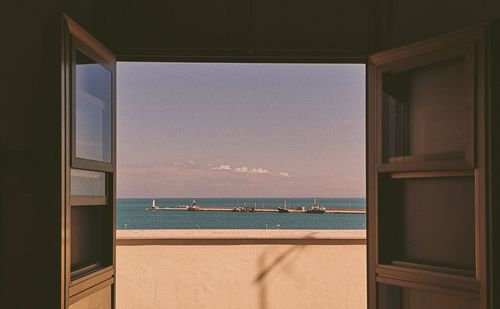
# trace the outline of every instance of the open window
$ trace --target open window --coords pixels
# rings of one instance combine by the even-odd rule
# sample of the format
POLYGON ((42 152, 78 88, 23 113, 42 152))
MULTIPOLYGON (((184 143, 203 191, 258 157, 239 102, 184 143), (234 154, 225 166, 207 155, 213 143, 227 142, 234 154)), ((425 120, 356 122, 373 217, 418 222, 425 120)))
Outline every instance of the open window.
POLYGON ((66 288, 67 302, 70 306, 81 301, 97 302, 103 308, 111 308, 114 288, 114 238, 115 205, 114 201, 115 163, 115 56, 105 47, 72 20, 64 16, 64 59, 65 63, 64 80, 66 119, 66 210, 66 288))
POLYGON ((249 63, 247 59, 229 63, 222 59, 216 62, 118 62, 118 137, 117 230, 183 229, 304 230, 365 230, 365 93, 366 65, 362 63, 311 63, 312 59, 296 60, 267 59, 257 63, 249 63))
POLYGON ((485 176, 484 159, 484 124, 481 120, 484 112, 484 55, 484 29, 480 27, 372 55, 369 69, 368 136, 369 220, 368 243, 369 275, 369 308, 389 309, 394 308, 479 308, 484 299, 486 277, 485 264, 486 249, 484 244, 485 220, 483 189, 485 176))

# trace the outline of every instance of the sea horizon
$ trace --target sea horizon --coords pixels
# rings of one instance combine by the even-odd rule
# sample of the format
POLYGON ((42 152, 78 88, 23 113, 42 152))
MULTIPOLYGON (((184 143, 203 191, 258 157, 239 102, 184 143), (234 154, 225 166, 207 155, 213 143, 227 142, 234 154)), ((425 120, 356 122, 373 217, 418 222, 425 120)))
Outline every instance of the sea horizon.
MULTIPOLYGON (((277 229, 366 229, 366 214, 317 214, 283 213, 274 212, 270 213, 249 213, 206 211, 152 211, 147 209, 151 207, 154 198, 157 207, 180 207, 192 204, 193 198, 166 198, 151 197, 147 198, 117 198, 117 229, 268 229, 272 228, 277 229)), ((239 197, 231 198, 195 198, 198 206, 205 208, 233 208, 239 206, 244 206, 260 208, 272 208, 283 207, 285 200, 288 208, 307 207, 313 205, 314 197, 304 197, 300 198, 294 197, 253 197, 249 198, 239 197)), ((366 197, 336 197, 332 198, 316 197, 317 203, 327 209, 343 209, 362 210, 366 209, 366 197)))

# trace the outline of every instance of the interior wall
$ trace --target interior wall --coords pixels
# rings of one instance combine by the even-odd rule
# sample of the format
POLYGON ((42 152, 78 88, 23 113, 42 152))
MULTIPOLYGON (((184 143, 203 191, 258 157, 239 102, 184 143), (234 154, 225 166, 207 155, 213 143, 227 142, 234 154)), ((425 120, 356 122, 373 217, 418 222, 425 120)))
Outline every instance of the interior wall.
POLYGON ((296 0, 168 0, 164 1, 146 0, 46 0, 42 1, 12 0, 2 3, 1 17, 3 42, 1 79, 2 103, 0 127, 0 204, 1 287, 0 308, 56 308, 60 305, 61 221, 61 125, 60 74, 60 13, 64 10, 93 34, 118 53, 129 53, 139 50, 184 49, 191 50, 214 49, 241 49, 340 50, 352 55, 399 45, 454 30, 495 17, 500 17, 500 2, 493 0, 464 0, 460 1, 440 0, 362 0, 340 1, 319 0, 311 2, 296 0))
POLYGON ((424 0, 420 1, 406 0, 367 0, 335 1, 321 0, 310 2, 298 0, 242 0, 238 1, 224 0, 167 0, 160 2, 153 0, 136 1, 132 0, 112 0, 113 4, 109 24, 110 43, 113 50, 122 56, 137 55, 147 56, 178 51, 191 52, 202 54, 212 50, 224 50, 228 55, 233 51, 300 50, 329 51, 335 53, 360 56, 464 28, 494 18, 500 17, 500 2, 493 0, 424 0))
POLYGON ((382 31, 379 35, 377 45, 377 50, 381 50, 398 46, 454 31, 486 21, 500 17, 500 2, 496 0, 421 0, 417 1, 411 0, 379 0, 377 27, 382 31))
POLYGON ((112 39, 112 49, 120 55, 139 53, 159 53, 163 50, 278 50, 336 50, 353 54, 366 53, 370 42, 370 30, 375 22, 372 13, 375 2, 368 0, 334 1, 322 0, 307 2, 300 0, 243 0, 239 1, 229 0, 168 0, 160 2, 153 0, 114 0, 113 22, 111 27, 112 39))
POLYGON ((2 102, 0 126, 0 175, 1 183, 0 187, 1 211, 0 218, 1 240, 0 257, 1 261, 0 308, 58 308, 60 292, 60 240, 61 236, 60 211, 60 103, 58 76, 60 68, 58 58, 58 11, 61 7, 60 1, 49 0, 37 2, 17 1, 7 8, 2 7, 1 20, 7 24, 3 27, 6 35, 1 39, 9 44, 2 47, 2 102))
POLYGON ((109 45, 109 34, 110 22, 109 17, 114 10, 110 0, 87 0, 83 1, 79 0, 64 0, 63 7, 64 12, 90 33, 94 37, 106 45, 109 45))
POLYGON ((2 41, 2 62, 0 90, 2 94, 0 119, 0 308, 60 308, 62 300, 61 269, 62 257, 61 250, 62 232, 61 219, 62 183, 61 168, 61 66, 60 49, 61 12, 67 9, 88 27, 96 30, 102 28, 94 19, 99 16, 97 3, 104 3, 108 0, 77 1, 53 0, 36 1, 16 0, 3 2, 0 13, 2 41))

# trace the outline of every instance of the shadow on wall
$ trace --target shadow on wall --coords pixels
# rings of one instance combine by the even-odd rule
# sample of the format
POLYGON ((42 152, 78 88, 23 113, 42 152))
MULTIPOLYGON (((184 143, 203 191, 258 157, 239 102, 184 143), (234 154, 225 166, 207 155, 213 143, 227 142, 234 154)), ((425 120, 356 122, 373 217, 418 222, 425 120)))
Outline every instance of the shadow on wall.
MULTIPOLYGON (((289 273, 293 270, 292 268, 293 260, 307 247, 304 245, 294 245, 284 252, 273 258, 271 253, 265 252, 259 257, 258 264, 261 270, 253 281, 253 284, 258 285, 260 309, 270 309, 268 297, 270 280, 273 280, 273 275, 279 273, 289 273)), ((314 239, 315 232, 311 232, 304 237, 306 239, 314 239)))
POLYGON ((300 308, 340 308, 359 309, 366 308, 366 276, 365 241, 359 233, 351 234, 350 238, 328 236, 323 233, 315 231, 304 231, 299 234, 285 231, 270 238, 248 238, 255 232, 241 232, 243 237, 234 239, 212 232, 213 239, 202 238, 198 236, 188 237, 181 231, 176 237, 171 231, 168 237, 148 231, 150 238, 119 239, 117 249, 117 308, 126 309, 194 308, 236 308, 257 309, 300 308))

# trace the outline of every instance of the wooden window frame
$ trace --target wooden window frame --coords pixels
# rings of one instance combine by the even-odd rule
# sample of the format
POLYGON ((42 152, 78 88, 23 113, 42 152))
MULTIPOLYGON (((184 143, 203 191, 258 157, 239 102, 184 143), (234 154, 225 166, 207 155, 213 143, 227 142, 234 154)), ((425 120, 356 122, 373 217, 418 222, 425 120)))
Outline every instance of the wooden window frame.
MULTIPOLYGON (((477 100, 475 96, 475 88, 472 93, 468 93, 465 108, 469 112, 464 122, 466 136, 464 154, 464 159, 442 160, 424 159, 420 160, 414 156, 409 156, 410 160, 402 162, 384 162, 383 151, 383 133, 382 122, 377 126, 376 131, 379 147, 376 164, 378 172, 398 172, 421 171, 465 170, 475 168, 475 153, 474 149, 476 141, 475 136, 475 128, 476 124, 474 111, 477 100)), ((466 83, 475 87, 474 72, 476 72, 477 66, 475 60, 477 56, 474 47, 469 45, 465 45, 447 48, 431 49, 422 51, 409 48, 393 57, 373 57, 374 64, 376 65, 375 70, 377 80, 381 81, 383 74, 403 72, 422 67, 457 58, 461 58, 465 59, 466 79, 466 83)), ((383 104, 381 93, 375 98, 375 103, 378 115, 382 115, 383 104)))
POLYGON ((479 300, 481 309, 486 307, 487 280, 490 280, 487 268, 486 227, 486 202, 484 196, 486 182, 486 149, 484 117, 486 95, 486 55, 488 24, 483 24, 478 26, 372 55, 368 66, 367 99, 367 217, 368 308, 377 308, 377 283, 393 286, 420 289, 442 294, 452 295, 479 300), (392 264, 381 264, 379 260, 379 213, 378 209, 379 189, 379 175, 385 175, 395 179, 450 177, 471 176, 474 182, 474 210, 475 268, 474 272, 403 262, 396 262, 392 264), (467 81, 473 88, 467 107, 468 117, 466 125, 467 134, 465 160, 436 160, 389 163, 384 162, 382 132, 382 74, 386 72, 402 71, 452 58, 458 56, 465 57, 467 81))
POLYGON ((62 19, 62 71, 63 125, 63 138, 65 146, 63 150, 65 161, 63 172, 64 183, 63 188, 65 202, 62 213, 63 238, 62 255, 63 262, 61 271, 63 279, 63 304, 70 305, 100 289, 111 286, 112 298, 114 304, 114 291, 116 256, 115 244, 116 234, 116 206, 114 200, 116 192, 116 56, 69 17, 63 14, 62 19), (76 73, 76 54, 77 50, 102 66, 111 73, 111 138, 110 142, 111 162, 105 162, 76 157, 76 85, 75 81, 76 73), (72 208, 90 207, 107 207, 109 222, 101 226, 104 233, 102 241, 110 241, 113 248, 103 253, 104 261, 98 260, 94 263, 72 272, 71 249, 71 230, 72 208), (71 196, 71 173, 71 169, 78 169, 105 173, 105 196, 71 196))
POLYGON ((69 30, 71 37, 71 61, 73 69, 76 65, 76 52, 79 51, 102 66, 110 72, 112 77, 111 88, 112 93, 111 104, 112 115, 111 120, 111 162, 101 161, 77 157, 76 152, 76 85, 74 81, 76 80, 76 70, 72 70, 71 101, 71 167, 73 168, 97 171, 111 172, 115 172, 116 152, 115 148, 116 140, 116 60, 115 56, 111 53, 95 39, 89 38, 85 31, 72 20, 67 18, 69 30))

